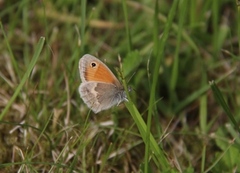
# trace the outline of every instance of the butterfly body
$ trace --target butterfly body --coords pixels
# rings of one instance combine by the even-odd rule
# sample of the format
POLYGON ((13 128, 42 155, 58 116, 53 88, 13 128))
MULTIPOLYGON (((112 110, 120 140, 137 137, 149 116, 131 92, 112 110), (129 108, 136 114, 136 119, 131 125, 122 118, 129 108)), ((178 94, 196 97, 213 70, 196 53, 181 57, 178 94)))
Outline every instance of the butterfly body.
POLYGON ((119 81, 105 64, 93 56, 86 54, 80 59, 79 63, 79 67, 80 75, 82 82, 79 87, 79 92, 81 97, 88 107, 93 110, 94 113, 97 113, 103 110, 109 109, 111 107, 115 105, 117 105, 124 101, 127 101, 127 97, 123 87, 119 81))

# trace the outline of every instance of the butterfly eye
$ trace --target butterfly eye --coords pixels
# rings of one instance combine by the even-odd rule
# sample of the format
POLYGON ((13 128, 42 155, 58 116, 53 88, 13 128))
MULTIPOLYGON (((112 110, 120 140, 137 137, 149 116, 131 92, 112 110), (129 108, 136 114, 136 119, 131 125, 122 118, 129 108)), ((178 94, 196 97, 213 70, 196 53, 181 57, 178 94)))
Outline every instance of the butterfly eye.
POLYGON ((93 68, 94 68, 98 65, 94 62, 91 62, 90 66, 93 68))

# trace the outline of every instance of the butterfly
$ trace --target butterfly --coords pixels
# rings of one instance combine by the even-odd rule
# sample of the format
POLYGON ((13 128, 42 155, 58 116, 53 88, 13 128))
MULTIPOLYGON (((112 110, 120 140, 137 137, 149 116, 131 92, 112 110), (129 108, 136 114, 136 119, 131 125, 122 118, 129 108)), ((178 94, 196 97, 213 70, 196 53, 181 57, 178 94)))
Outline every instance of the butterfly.
POLYGON ((79 90, 80 96, 84 102, 95 114, 103 110, 109 109, 110 108, 115 105, 119 105, 120 103, 124 101, 128 101, 127 98, 126 94, 122 85, 119 81, 107 66, 101 61, 92 55, 86 54, 79 60, 79 67, 80 77, 82 82, 79 87, 79 90))

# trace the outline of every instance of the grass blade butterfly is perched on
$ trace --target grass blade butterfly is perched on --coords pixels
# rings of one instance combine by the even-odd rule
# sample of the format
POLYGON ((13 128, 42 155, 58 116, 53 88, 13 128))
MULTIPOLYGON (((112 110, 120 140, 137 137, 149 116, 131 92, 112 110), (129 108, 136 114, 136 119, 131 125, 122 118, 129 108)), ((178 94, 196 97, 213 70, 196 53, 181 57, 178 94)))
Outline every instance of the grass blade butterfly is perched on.
POLYGON ((128 101, 127 98, 126 94, 122 85, 119 81, 107 66, 102 62, 98 59, 91 55, 87 54, 85 54, 79 61, 79 67, 80 77, 82 82, 79 87, 79 92, 82 99, 87 106, 95 113, 108 109, 115 105, 119 105, 120 103, 124 101, 128 101))

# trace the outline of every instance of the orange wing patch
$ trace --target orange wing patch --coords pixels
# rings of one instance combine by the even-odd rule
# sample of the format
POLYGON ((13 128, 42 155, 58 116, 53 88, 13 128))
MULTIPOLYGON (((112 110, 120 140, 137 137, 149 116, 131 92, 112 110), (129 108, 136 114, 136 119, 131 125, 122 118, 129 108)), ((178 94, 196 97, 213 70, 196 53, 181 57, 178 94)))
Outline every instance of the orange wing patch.
POLYGON ((102 82, 115 84, 117 79, 115 77, 109 69, 104 65, 95 61, 93 61, 89 63, 86 69, 85 74, 86 81, 97 81, 102 82))

